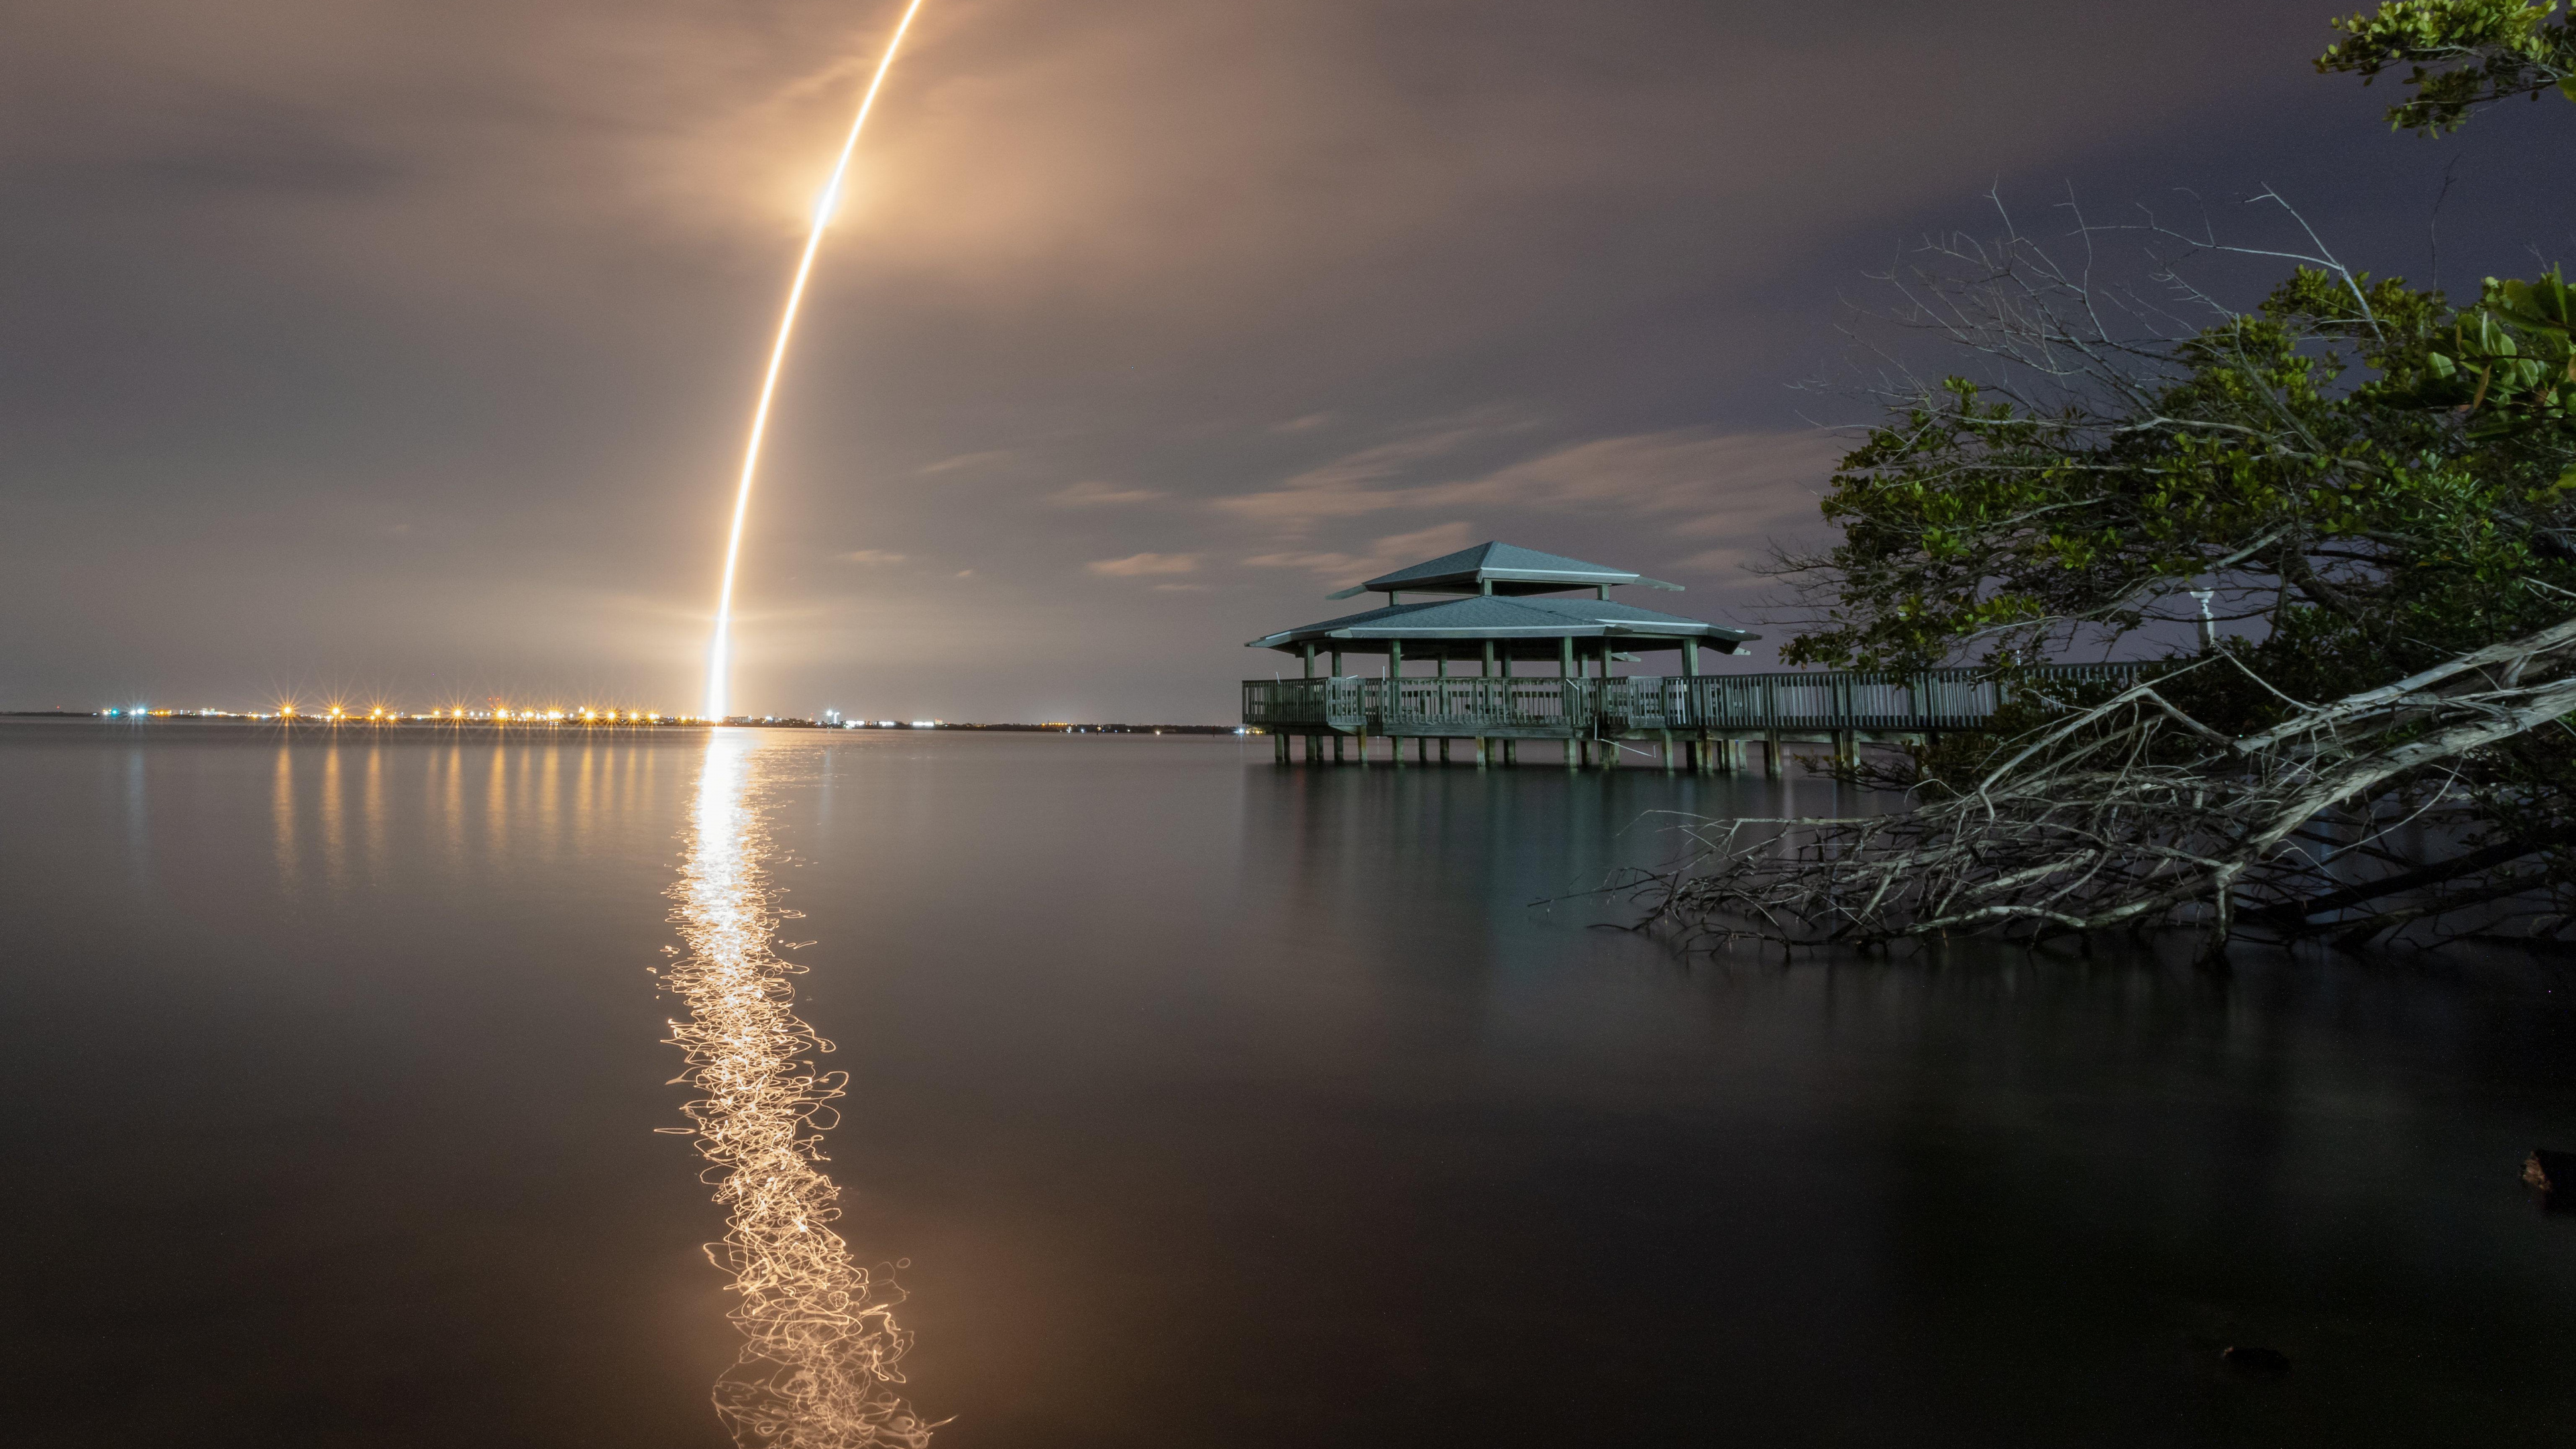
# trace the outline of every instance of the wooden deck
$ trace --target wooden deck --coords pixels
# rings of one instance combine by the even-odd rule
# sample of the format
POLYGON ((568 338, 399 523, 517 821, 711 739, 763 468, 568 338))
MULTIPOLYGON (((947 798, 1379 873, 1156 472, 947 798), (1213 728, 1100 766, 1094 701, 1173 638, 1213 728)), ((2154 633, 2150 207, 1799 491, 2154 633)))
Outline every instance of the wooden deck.
POLYGON ((1424 741, 1417 753, 1428 763, 1428 742, 1470 739, 1477 742, 1476 763, 1511 763, 1519 740, 1563 741, 1568 765, 1618 760, 1617 740, 1656 740, 1665 769, 1677 768, 1677 747, 1693 769, 1742 769, 1746 744, 1761 743, 1769 773, 1777 774, 1786 744, 1823 743, 1846 755, 1865 740, 1910 740, 1982 726, 1995 713, 2005 689, 2133 682, 2144 664, 2044 665, 2017 671, 2006 684, 1985 670, 1805 672, 1575 679, 1548 677, 1359 677, 1243 681, 1243 725, 1279 737, 1278 758, 1287 762, 1290 737, 1306 737, 1308 761, 1320 760, 1326 739, 1336 763, 1344 758, 1344 741, 1358 741, 1357 760, 1366 762, 1370 739, 1387 739, 1402 764, 1401 739, 1424 741))

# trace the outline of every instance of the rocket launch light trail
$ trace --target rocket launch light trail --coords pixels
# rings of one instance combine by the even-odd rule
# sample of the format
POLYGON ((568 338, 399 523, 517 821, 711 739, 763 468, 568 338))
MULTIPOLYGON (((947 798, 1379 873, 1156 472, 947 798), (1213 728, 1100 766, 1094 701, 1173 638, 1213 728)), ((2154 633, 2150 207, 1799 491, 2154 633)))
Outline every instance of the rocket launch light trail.
POLYGON ((731 523, 709 661, 705 716, 721 722, 729 708, 730 620, 738 563, 748 510, 774 397, 802 302, 824 236, 836 207, 856 145, 903 41, 924 0, 909 0, 865 93, 828 180, 817 201, 809 233, 790 288, 754 410, 731 523))

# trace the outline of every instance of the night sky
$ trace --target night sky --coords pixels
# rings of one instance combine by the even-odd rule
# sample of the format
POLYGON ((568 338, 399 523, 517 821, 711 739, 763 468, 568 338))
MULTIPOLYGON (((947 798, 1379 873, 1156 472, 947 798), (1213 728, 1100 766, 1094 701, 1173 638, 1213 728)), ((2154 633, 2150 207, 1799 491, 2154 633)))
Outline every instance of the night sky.
MULTIPOLYGON (((2250 241, 2279 240, 2280 217, 2239 200, 2274 186, 2355 266, 2424 277, 2438 192, 2441 274, 2454 292, 2567 252, 2576 222, 2562 167, 2576 106, 2506 106, 2443 143, 2390 134, 2378 117, 2394 90, 2311 72, 2333 7, 2299 0, 2106 4, 1440 0, 930 0, 864 144, 791 361, 743 567, 737 709, 985 720, 1230 721, 1237 682, 1287 662, 1241 641, 1347 610, 1321 596, 1371 573, 1491 537, 1640 570, 1690 587, 1638 601, 1759 628, 1768 541, 1817 537, 1814 498, 1860 402, 1790 386, 1844 366, 1852 304, 1885 304, 1868 279, 1927 231, 1992 231, 1995 186, 2030 233, 2058 231, 2069 192, 2103 218, 2144 201, 2250 241)), ((0 61, 0 708, 262 705, 284 694, 435 706, 509 699, 694 708, 742 427, 810 203, 897 7, 875 1, 126 0, 15 4, 0 61)))

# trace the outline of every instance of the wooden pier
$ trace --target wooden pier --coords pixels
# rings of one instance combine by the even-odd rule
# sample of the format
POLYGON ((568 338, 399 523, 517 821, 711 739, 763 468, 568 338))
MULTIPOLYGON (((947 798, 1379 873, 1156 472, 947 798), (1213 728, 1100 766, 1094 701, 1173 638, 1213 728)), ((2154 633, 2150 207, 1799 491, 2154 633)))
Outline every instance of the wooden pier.
POLYGON ((1417 762, 1452 763, 1452 741, 1470 741, 1475 766, 1517 765, 1520 741, 1560 741, 1566 768, 1613 768, 1632 751, 1668 770, 1734 774, 1747 768, 1751 747, 1761 745, 1764 773, 1777 779, 1792 745, 1824 745, 1839 758, 1854 758, 1862 744, 1925 742, 1945 732, 1982 728, 2012 688, 2132 683, 2145 664, 2028 666, 2001 678, 1989 670, 1961 669, 1607 677, 1446 676, 1435 676, 1341 676, 1243 681, 1243 725, 1275 737, 1278 764, 1292 763, 1291 740, 1304 739, 1303 762, 1369 764, 1375 741, 1385 741, 1387 762, 1406 765, 1404 741, 1412 740, 1417 762))

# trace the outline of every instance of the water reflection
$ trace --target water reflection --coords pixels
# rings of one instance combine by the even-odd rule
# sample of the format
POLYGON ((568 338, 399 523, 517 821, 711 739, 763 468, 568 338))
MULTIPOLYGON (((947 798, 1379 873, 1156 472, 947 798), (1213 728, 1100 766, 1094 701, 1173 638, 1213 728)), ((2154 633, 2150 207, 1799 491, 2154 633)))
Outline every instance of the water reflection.
POLYGON ((275 854, 282 889, 291 894, 297 875, 298 860, 295 824, 295 799, 292 750, 282 743, 278 749, 273 779, 271 810, 276 847, 275 854))
POLYGON ((663 977, 691 1012, 672 1029, 688 1065, 680 1080, 704 1094, 686 1107, 718 1201, 730 1207, 727 1235, 707 1250, 711 1261, 731 1272, 742 1301, 728 1314, 747 1339, 739 1358, 714 1389, 717 1409, 739 1444, 822 1446, 925 1445, 931 1431, 890 1386, 904 1381, 897 1365, 911 1339, 892 1319, 902 1290, 858 1265, 836 1231, 838 1187, 822 1169, 821 1131, 834 1124, 846 1073, 818 1073, 811 1056, 833 1049, 793 1010, 792 966, 772 946, 780 919, 769 877, 760 742, 747 734, 719 730, 710 736, 673 915, 688 949, 663 977))

